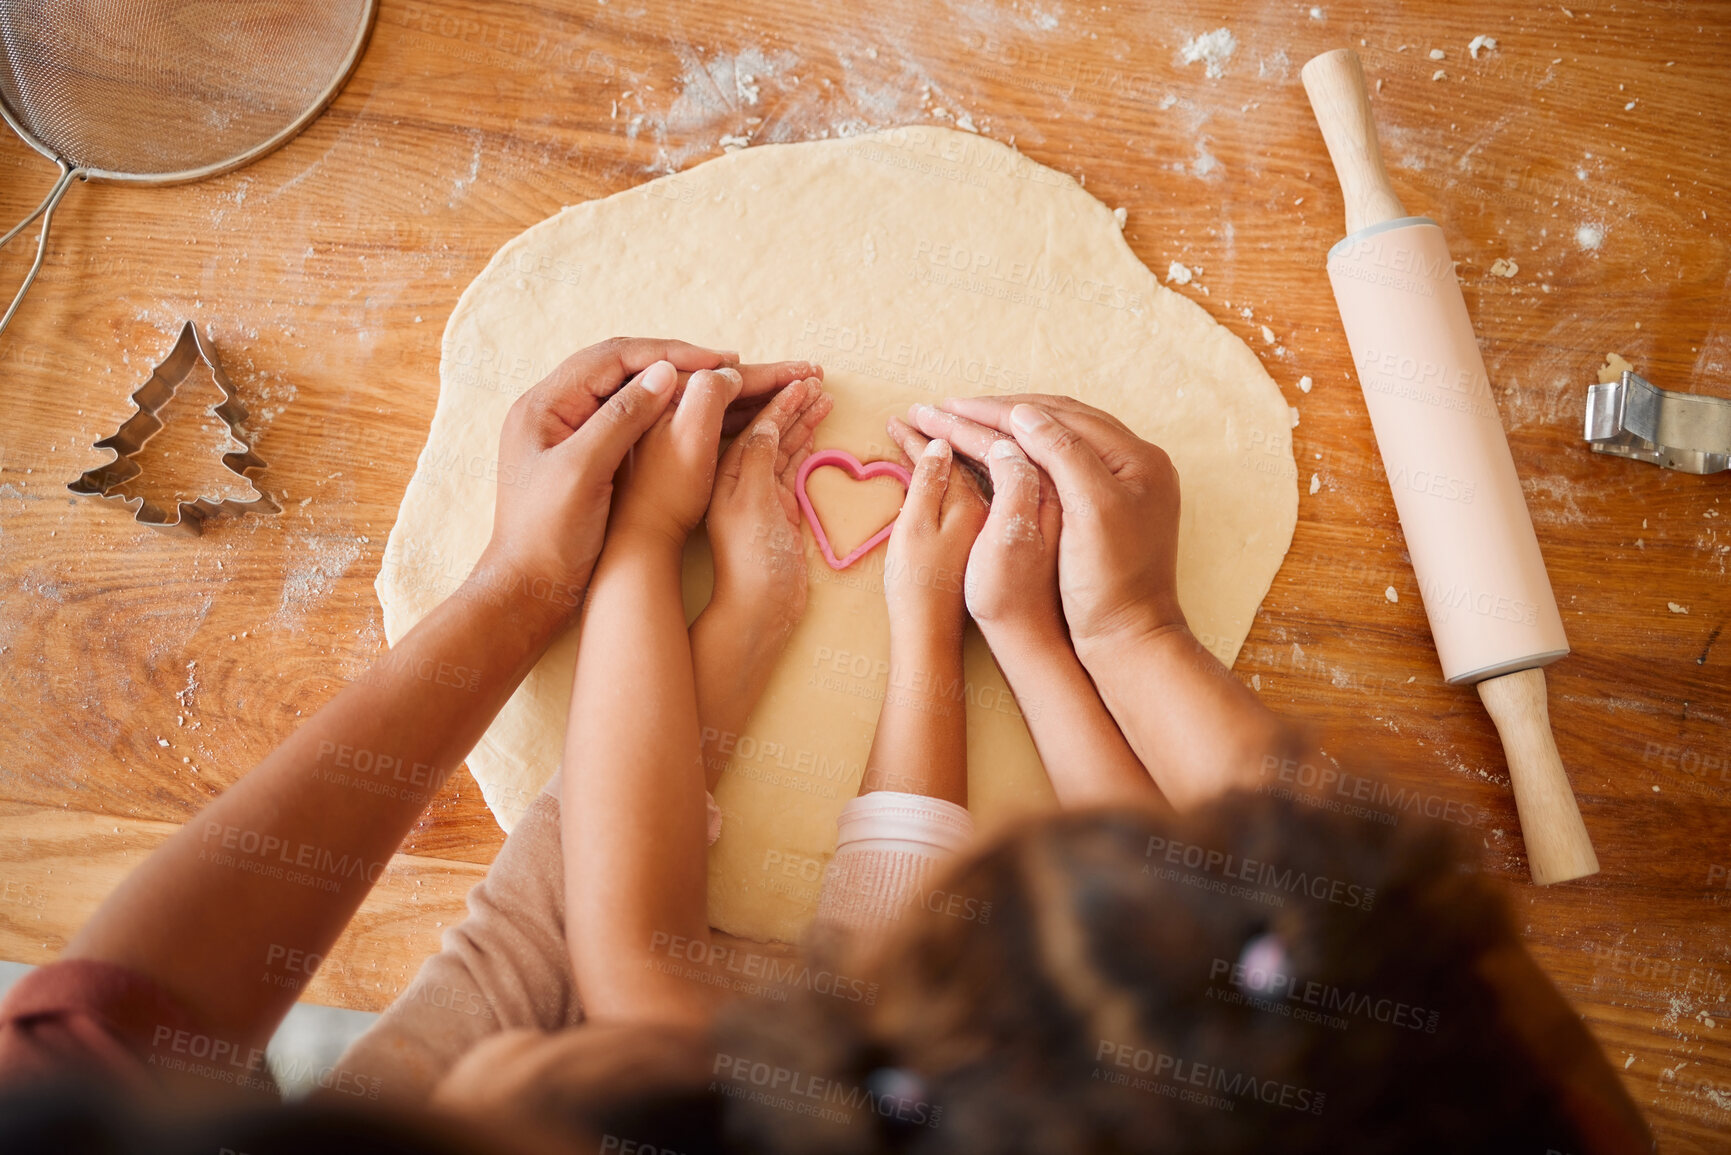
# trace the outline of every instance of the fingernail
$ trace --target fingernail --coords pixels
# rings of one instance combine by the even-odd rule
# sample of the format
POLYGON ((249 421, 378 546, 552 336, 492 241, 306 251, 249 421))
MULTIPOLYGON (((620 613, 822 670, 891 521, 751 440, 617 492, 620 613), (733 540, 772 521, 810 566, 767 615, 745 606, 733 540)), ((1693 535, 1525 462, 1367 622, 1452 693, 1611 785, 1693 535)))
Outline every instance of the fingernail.
POLYGON ((951 448, 948 442, 940 437, 930 441, 922 453, 922 457, 946 457, 950 455, 951 448))
POLYGON ((652 394, 659 395, 669 392, 674 386, 677 380, 677 372, 672 363, 664 360, 650 365, 641 375, 640 382, 645 389, 652 394))
POLYGON ((743 379, 740 373, 734 368, 725 366, 712 371, 718 374, 725 377, 737 386, 742 386, 743 379))
POLYGON ((1018 444, 1010 439, 998 439, 993 442, 988 451, 988 456, 993 459, 1025 460, 1025 456, 1018 444))
POLYGON ((718 355, 725 359, 731 359, 736 362, 740 359, 741 355, 738 351, 717 351, 718 355))
POLYGON ((937 413, 931 406, 923 403, 916 403, 911 408, 911 413, 917 422, 927 420, 937 413))
POLYGON ((1019 403, 1011 411, 1011 423, 1024 431, 1033 432, 1044 428, 1051 423, 1051 419, 1046 413, 1034 406, 1019 403))

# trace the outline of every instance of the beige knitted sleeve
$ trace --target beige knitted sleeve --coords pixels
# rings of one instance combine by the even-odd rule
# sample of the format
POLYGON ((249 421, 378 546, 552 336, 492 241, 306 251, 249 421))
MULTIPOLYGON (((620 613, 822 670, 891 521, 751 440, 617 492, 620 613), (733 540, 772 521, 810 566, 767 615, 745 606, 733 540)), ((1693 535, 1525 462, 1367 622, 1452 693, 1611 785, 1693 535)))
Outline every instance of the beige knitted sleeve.
POLYGON ((966 808, 924 795, 879 791, 860 795, 848 803, 838 821, 838 844, 824 879, 814 924, 820 932, 843 931, 855 934, 877 934, 902 917, 904 911, 923 898, 938 867, 970 841, 974 825, 966 808))

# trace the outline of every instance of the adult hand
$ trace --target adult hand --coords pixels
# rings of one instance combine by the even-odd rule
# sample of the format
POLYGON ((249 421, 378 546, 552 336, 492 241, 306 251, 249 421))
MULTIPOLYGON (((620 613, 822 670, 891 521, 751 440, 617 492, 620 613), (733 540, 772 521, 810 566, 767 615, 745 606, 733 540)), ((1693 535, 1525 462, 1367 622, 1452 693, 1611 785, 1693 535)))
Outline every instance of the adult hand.
MULTIPOLYGON (((1046 545, 1051 514, 1045 508, 1054 498, 1061 510, 1061 529, 1057 534, 1057 581, 1064 616, 1077 652, 1087 661, 1121 642, 1187 625, 1177 599, 1176 564, 1180 504, 1177 474, 1165 452, 1136 436, 1112 416, 1071 398, 1035 394, 951 399, 940 409, 915 407, 912 420, 926 435, 947 437, 959 450, 993 468, 994 487, 1002 475, 1013 487, 1000 524, 1007 528, 1034 515, 1040 528, 1039 549, 1020 542, 1017 561, 1032 565, 1046 545), (1013 457, 992 446, 1008 437, 1048 476, 1036 505, 1013 457)), ((982 609, 1012 613, 1016 573, 992 567, 981 572, 982 609)))
POLYGON ((501 433, 499 479, 493 533, 478 570, 490 571, 486 580, 515 588, 547 591, 546 600, 573 614, 589 579, 604 538, 616 471, 639 438, 663 415, 680 384, 690 373, 734 366, 742 381, 722 428, 743 423, 780 387, 822 372, 804 361, 739 366, 737 355, 672 340, 617 338, 578 351, 513 403, 501 433))

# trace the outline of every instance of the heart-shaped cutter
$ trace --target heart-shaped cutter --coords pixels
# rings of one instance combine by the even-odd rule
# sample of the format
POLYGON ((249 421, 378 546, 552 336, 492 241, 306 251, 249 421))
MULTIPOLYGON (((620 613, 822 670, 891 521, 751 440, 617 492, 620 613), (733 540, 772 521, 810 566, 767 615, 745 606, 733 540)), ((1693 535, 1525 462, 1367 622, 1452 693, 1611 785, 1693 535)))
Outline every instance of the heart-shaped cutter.
POLYGON ((838 560, 807 493, 807 479, 814 470, 825 467, 842 468, 852 479, 862 481, 881 476, 894 476, 906 488, 911 482, 910 470, 898 463, 886 460, 863 463, 851 453, 837 448, 815 451, 801 465, 796 476, 795 492, 797 501, 813 531, 823 556, 832 569, 839 571, 849 567, 887 538, 893 530, 894 519, 873 534, 846 556, 838 560))

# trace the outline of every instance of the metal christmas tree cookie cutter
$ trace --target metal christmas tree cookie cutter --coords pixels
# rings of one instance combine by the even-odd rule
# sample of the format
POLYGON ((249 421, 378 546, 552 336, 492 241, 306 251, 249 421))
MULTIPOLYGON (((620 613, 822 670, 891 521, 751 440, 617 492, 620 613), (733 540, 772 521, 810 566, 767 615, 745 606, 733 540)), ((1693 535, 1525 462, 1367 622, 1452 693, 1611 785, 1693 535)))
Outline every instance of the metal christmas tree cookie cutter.
POLYGON ((69 491, 120 503, 133 511, 136 523, 166 532, 197 537, 207 519, 256 512, 277 514, 281 508, 247 476, 250 471, 266 467, 266 463, 254 453, 241 425, 248 415, 219 363, 193 321, 187 321, 169 355, 156 365, 150 378, 130 396, 136 411, 114 434, 95 443, 93 448, 114 450, 115 460, 90 470, 68 485, 69 491), (202 499, 180 502, 169 512, 140 496, 128 498, 111 491, 143 472, 134 458, 165 425, 158 414, 200 362, 208 368, 224 400, 206 411, 220 418, 240 450, 222 454, 221 463, 261 495, 253 501, 202 499))

